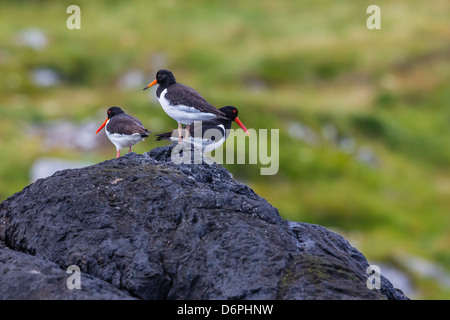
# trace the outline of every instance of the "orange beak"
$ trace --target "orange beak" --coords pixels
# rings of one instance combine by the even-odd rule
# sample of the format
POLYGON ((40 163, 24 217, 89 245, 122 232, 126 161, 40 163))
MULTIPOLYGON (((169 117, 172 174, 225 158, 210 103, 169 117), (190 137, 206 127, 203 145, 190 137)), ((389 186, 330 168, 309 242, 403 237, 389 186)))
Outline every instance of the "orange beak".
POLYGON ((104 122, 96 132, 96 134, 104 127, 109 119, 107 118, 104 122))
POLYGON ((237 116, 235 119, 235 121, 244 131, 247 135, 251 135, 250 134, 246 128, 243 124, 239 119, 237 116))
POLYGON ((157 80, 156 79, 154 80, 143 89, 144 90, 145 90, 151 87, 156 84, 157 84, 157 80))

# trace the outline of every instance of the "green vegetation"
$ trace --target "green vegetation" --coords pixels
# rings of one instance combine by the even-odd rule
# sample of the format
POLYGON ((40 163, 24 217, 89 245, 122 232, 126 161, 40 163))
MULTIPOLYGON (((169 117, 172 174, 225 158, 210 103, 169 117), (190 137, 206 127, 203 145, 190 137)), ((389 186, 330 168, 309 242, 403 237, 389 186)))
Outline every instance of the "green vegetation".
MULTIPOLYGON (((101 125, 108 106, 117 105, 138 118, 155 134, 177 126, 142 88, 154 79, 154 73, 160 66, 172 70, 179 81, 195 88, 216 106, 235 105, 239 110, 239 117, 248 128, 280 128, 280 171, 274 176, 259 176, 260 165, 224 165, 240 180, 246 183, 278 209, 284 218, 320 224, 338 230, 371 261, 395 265, 410 275, 418 292, 415 298, 432 299, 450 299, 450 289, 437 281, 413 273, 401 262, 406 255, 419 256, 450 271, 450 49, 449 1, 445 0, 422 1, 406 0, 380 3, 382 15, 382 30, 368 30, 366 9, 374 1, 267 1, 178 1, 174 0, 154 1, 10 1, 0 5, 0 144, 2 148, 0 167, 0 201, 20 190, 29 183, 29 168, 37 158, 51 156, 74 160, 97 162, 115 157, 114 146, 108 142, 102 149, 86 152, 63 146, 56 148, 43 148, 43 138, 28 129, 30 125, 46 125, 48 121, 68 120, 78 123, 94 118, 101 125), (42 49, 34 49, 19 42, 21 31, 36 27, 46 35, 47 43, 42 49), (47 87, 36 86, 29 75, 37 68, 51 69, 60 76, 60 83, 47 87), (71 3, 81 6, 81 30, 66 29, 67 8, 71 3), (140 87, 120 87, 120 76, 131 70, 141 70, 145 76, 140 87), (299 124, 315 133, 314 142, 301 138, 290 132, 299 124), (371 157, 369 161, 359 158, 364 150, 371 157)), ((134 147, 134 152, 143 153, 160 144, 150 138, 134 147)))

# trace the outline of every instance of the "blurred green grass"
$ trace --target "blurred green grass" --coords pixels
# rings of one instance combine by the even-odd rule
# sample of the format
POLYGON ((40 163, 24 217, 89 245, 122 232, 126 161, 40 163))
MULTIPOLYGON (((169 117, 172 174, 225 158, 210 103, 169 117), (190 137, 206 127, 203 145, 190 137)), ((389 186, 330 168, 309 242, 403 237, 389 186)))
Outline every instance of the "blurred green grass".
MULTIPOLYGON (((64 147, 53 149, 42 148, 42 138, 29 133, 26 127, 64 119, 79 123, 93 117, 101 123, 108 106, 117 105, 138 118, 155 133, 177 126, 142 88, 154 78, 154 74, 159 66, 172 70, 179 81, 195 88, 216 106, 231 105, 238 107, 240 118, 248 128, 280 128, 280 170, 275 176, 261 176, 257 165, 224 165, 240 180, 248 184, 277 208, 284 218, 320 224, 338 230, 372 261, 398 264, 398 257, 406 254, 419 256, 441 265, 450 273, 450 61, 450 26, 448 21, 449 3, 445 0, 380 2, 382 14, 382 30, 366 29, 366 9, 373 1, 225 1, 85 1, 19 1, 2 3, 0 9, 0 139, 3 154, 0 164, 0 201, 29 184, 29 168, 37 158, 48 156, 97 162, 114 157, 114 147, 110 143, 98 151, 82 152, 64 147), (42 30, 48 38, 48 45, 40 51, 18 44, 18 34, 29 27, 42 30), (37 87, 31 80, 30 73, 37 68, 49 68, 61 76, 61 84, 47 88, 37 87), (146 77, 140 88, 124 88, 119 85, 121 76, 129 70, 141 70, 146 77), (66 7, 75 3, 81 7, 81 30, 66 29, 66 7), (297 124, 310 128, 317 136, 315 143, 296 137, 289 129, 297 124), (376 157, 375 165, 359 161, 356 154, 360 148, 369 148, 376 157), (324 138, 323 129, 331 124, 336 132, 336 140, 324 138), (350 151, 341 145, 344 137, 352 143, 350 151)), ((450 289, 435 281, 411 274, 418 289, 417 299, 450 299, 450 289)), ((160 144, 149 138, 133 148, 135 152, 143 153, 160 144)))

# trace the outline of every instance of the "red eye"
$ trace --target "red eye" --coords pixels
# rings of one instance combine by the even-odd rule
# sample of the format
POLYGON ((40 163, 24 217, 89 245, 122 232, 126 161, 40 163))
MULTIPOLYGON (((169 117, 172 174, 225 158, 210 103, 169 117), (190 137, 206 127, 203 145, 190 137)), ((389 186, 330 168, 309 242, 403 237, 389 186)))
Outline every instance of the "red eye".
POLYGON ((233 110, 233 113, 236 113, 236 110, 233 110))
POLYGON ((109 109, 108 113, 110 114, 111 112, 109 109))

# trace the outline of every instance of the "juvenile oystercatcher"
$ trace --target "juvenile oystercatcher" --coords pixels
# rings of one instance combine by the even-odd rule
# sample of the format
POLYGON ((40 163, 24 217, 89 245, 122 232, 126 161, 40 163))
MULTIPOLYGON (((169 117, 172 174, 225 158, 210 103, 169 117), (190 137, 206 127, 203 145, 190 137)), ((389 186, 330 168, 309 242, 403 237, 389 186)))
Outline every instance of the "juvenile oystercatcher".
MULTIPOLYGON (((232 121, 234 121, 249 135, 248 131, 238 117, 238 109, 232 106, 226 106, 219 109, 221 111, 226 115, 227 119, 216 119, 200 122, 195 122, 193 126, 190 127, 189 136, 190 141, 196 146, 202 148, 204 153, 212 151, 221 146, 225 141, 229 133, 229 129, 231 129, 232 121)), ((156 134, 156 141, 164 140, 168 140, 173 143, 177 143, 180 133, 177 129, 173 131, 159 134, 156 134)))
POLYGON ((152 131, 148 131, 138 119, 125 113, 120 107, 114 106, 107 110, 107 118, 96 132, 96 135, 104 126, 106 134, 109 139, 115 146, 117 150, 117 154, 116 158, 120 158, 120 150, 124 148, 129 148, 129 152, 131 152, 132 146, 143 140, 152 131))
MULTIPOLYGON (((227 120, 226 115, 221 111, 217 109, 207 101, 195 90, 187 86, 177 82, 172 72, 162 69, 157 72, 155 80, 146 86, 143 90, 145 90, 156 84, 159 84, 156 93, 158 99, 165 112, 172 118, 177 121, 178 125, 179 138, 178 143, 181 143, 181 133, 182 129, 181 124, 186 124, 185 132, 190 133, 190 125, 195 121, 204 121, 216 119, 220 119, 227 120)), ((185 136, 185 141, 187 138, 187 133, 185 136)))

